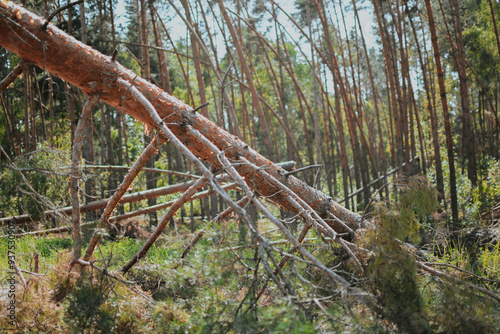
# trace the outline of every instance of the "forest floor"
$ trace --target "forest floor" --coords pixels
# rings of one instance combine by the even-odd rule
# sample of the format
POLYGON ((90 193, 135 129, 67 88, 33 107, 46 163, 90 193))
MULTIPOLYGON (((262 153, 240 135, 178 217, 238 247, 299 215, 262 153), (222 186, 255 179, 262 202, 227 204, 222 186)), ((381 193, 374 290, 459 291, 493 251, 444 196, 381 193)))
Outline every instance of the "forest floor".
MULTIPOLYGON (((143 220, 132 220, 119 224, 98 248, 93 270, 85 270, 81 276, 68 275, 68 264, 71 257, 72 239, 67 233, 42 237, 28 236, 15 240, 17 266, 22 269, 27 286, 22 286, 20 277, 16 275, 16 325, 11 327, 4 316, 0 321, 0 328, 12 328, 15 333, 62 333, 79 331, 89 333, 226 333, 258 333, 402 332, 390 318, 379 315, 351 298, 344 299, 323 273, 299 259, 290 261, 284 271, 294 288, 294 295, 284 296, 259 267, 257 251, 249 237, 235 219, 214 223, 196 219, 196 232, 203 228, 204 235, 183 260, 181 256, 198 232, 191 233, 189 225, 177 221, 176 226, 166 231, 145 257, 124 277, 116 272, 138 251, 151 230, 143 220)), ((422 224, 418 249, 427 262, 465 282, 471 282, 493 291, 500 290, 500 237, 498 220, 482 222, 480 227, 449 231, 447 221, 436 221, 430 216, 429 224, 422 224)), ((447 285, 433 276, 417 270, 416 280, 426 319, 433 332, 463 332, 473 328, 477 334, 497 331, 500 317, 500 304, 465 287, 447 285)), ((345 261, 346 254, 312 230, 303 245, 326 264, 353 282, 360 278, 353 265, 345 261)), ((290 247, 273 225, 265 220, 259 220, 259 230, 277 250, 285 251, 290 247)), ((2 270, 3 285, 2 304, 8 303, 8 279, 13 272, 2 270)), ((0 238, 1 254, 7 254, 7 238, 0 238)), ((388 299, 381 298, 381 303, 391 311, 402 307, 386 304, 388 299)), ((8 268, 7 256, 0 259, 1 268, 8 268)))

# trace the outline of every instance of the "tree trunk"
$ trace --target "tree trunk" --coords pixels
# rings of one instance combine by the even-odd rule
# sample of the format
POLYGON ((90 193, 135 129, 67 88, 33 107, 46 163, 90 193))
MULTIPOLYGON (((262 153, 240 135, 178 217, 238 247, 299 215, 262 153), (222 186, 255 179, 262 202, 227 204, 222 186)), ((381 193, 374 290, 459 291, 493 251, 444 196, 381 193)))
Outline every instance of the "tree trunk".
POLYGON ((14 68, 5 78, 1 80, 0 85, 0 93, 1 93, 11 85, 24 71, 28 69, 28 68, 31 64, 25 60, 21 60, 14 68))
POLYGON ((267 152, 271 160, 276 161, 276 153, 272 148, 272 140, 271 140, 268 122, 265 117, 264 112, 260 103, 252 75, 249 67, 238 35, 235 30, 232 22, 226 10, 222 0, 218 0, 219 7, 222 15, 230 32, 233 43, 236 49, 241 66, 242 71, 246 77, 252 98, 253 107, 256 109, 264 140, 267 152))
POLYGON ((80 163, 84 136, 88 121, 92 114, 92 110, 96 103, 99 96, 95 95, 90 99, 88 100, 82 111, 82 114, 75 132, 75 137, 72 150, 72 166, 70 178, 70 187, 72 207, 72 224, 73 240, 74 244, 73 261, 77 261, 81 257, 82 245, 80 226, 80 207, 79 186, 80 174, 79 165, 80 163))
POLYGON ((83 44, 87 44, 87 32, 85 10, 85 2, 81 2, 79 8, 80 8, 80 12, 81 32, 81 40, 83 44))
POLYGON ((0 101, 4 114, 6 121, 6 126, 8 133, 10 142, 12 149, 12 151, 16 157, 21 155, 21 144, 18 140, 16 144, 15 135, 17 132, 17 130, 15 126, 15 121, 13 117, 11 117, 7 104, 1 92, 0 94, 0 101))
MULTIPOLYGON (((172 95, 172 91, 168 66, 164 51, 157 49, 158 65, 159 69, 160 83, 161 88, 168 93, 172 95)), ((156 47, 163 48, 163 44, 161 36, 155 19, 155 15, 156 11, 151 2, 149 5, 151 16, 151 21, 153 29, 155 40, 156 47)))
MULTIPOLYGON (((344 131, 342 118, 341 105, 341 99, 338 87, 337 85, 334 85, 335 89, 335 112, 332 111, 333 115, 335 119, 335 123, 337 127, 337 132, 339 136, 340 145, 341 167, 342 168, 343 184, 344 198, 348 196, 349 192, 349 185, 350 171, 348 162, 347 157, 347 152, 345 140, 344 135, 344 131)), ((347 208, 349 208, 349 201, 345 201, 347 208)))
POLYGON ((29 82, 28 78, 29 68, 28 68, 24 71, 23 78, 23 95, 24 117, 24 153, 27 153, 31 151, 30 146, 30 124, 29 111, 28 88, 29 82))
POLYGON ((377 130, 379 141, 379 148, 378 148, 381 170, 383 174, 387 168, 386 164, 385 145, 383 140, 383 136, 382 129, 380 121, 380 113, 378 101, 378 91, 375 85, 371 63, 366 44, 356 4, 356 0, 351 0, 358 25, 360 32, 364 53, 365 55, 367 68, 370 82, 376 115, 377 125, 377 130))
POLYGON ((456 57, 455 59, 459 77, 462 121, 462 142, 463 154, 467 161, 467 169, 468 177, 474 187, 477 183, 476 146, 474 130, 471 115, 469 93, 466 58, 463 38, 462 33, 462 26, 460 14, 460 4, 458 0, 449 0, 453 11, 452 15, 454 26, 456 46, 456 57))
POLYGON ((25 59, 41 67, 45 66, 47 70, 78 87, 87 95, 100 94, 100 100, 122 110, 143 123, 149 128, 156 128, 156 124, 142 103, 138 102, 124 87, 116 84, 118 79, 127 82, 142 94, 158 112, 161 118, 169 117, 170 130, 197 158, 210 164, 216 169, 221 168, 221 163, 216 157, 212 148, 196 134, 196 130, 221 151, 225 153, 225 157, 234 161, 245 159, 252 163, 236 163, 234 167, 244 178, 249 187, 268 200, 294 212, 298 211, 291 198, 282 192, 280 188, 270 177, 280 181, 323 217, 333 214, 341 221, 328 220, 329 225, 338 232, 348 232, 349 228, 354 230, 363 225, 360 216, 346 209, 320 192, 308 186, 293 176, 287 176, 281 168, 275 166, 267 159, 260 155, 239 139, 218 127, 200 114, 192 112, 192 108, 176 98, 169 95, 149 82, 137 76, 116 62, 74 39, 50 24, 45 31, 42 27, 44 20, 12 2, 0 2, 0 44, 25 59), (16 25, 3 17, 9 17, 13 13, 18 13, 16 25), (266 173, 258 172, 264 168, 266 173))
MULTIPOLYGON (((151 81, 150 63, 149 54, 148 41, 147 16, 146 0, 140 0, 140 10, 138 14, 140 14, 140 28, 141 34, 140 36, 141 44, 144 45, 140 50, 141 68, 141 74, 144 79, 151 81)), ((146 173, 146 186, 148 190, 156 188, 156 177, 154 172, 148 171, 146 173)), ((156 211, 149 214, 149 226, 156 226, 158 221, 157 213, 156 211)), ((149 135, 149 131, 147 128, 143 137, 144 141, 144 147, 146 147, 150 144, 152 139, 149 135)), ((155 157, 154 155, 146 162, 146 167, 151 168, 155 168, 155 157)), ((150 198, 148 201, 148 206, 152 206, 156 204, 156 198, 150 198)))
MULTIPOLYGON (((200 100, 200 105, 205 104, 207 100, 206 99, 206 94, 205 85, 201 63, 201 54, 199 49, 198 42, 192 31, 190 35, 191 43, 191 47, 193 55, 193 59, 197 78, 198 84, 198 89, 200 100)), ((195 28, 195 24, 191 17, 191 14, 188 0, 181 1, 185 11, 187 21, 195 28)), ((201 110, 202 115, 208 118, 208 108, 204 106, 201 110)))
MULTIPOLYGON (((439 193, 438 201, 441 201, 445 195, 444 188, 442 165, 438 132, 438 127, 437 116, 433 104, 429 84, 428 73, 428 69, 423 60, 422 52, 420 47, 418 35, 413 22, 411 13, 409 14, 409 21, 415 38, 420 66, 422 71, 423 83, 427 101, 428 114, 431 126, 432 142, 433 143, 435 167, 436 171, 436 177, 437 189, 439 193)), ((425 46, 425 40, 424 42, 424 48, 425 46)))
POLYGON ((456 183, 456 176, 454 160, 453 144, 451 130, 451 124, 446 93, 444 73, 442 66, 440 53, 432 7, 430 0, 425 0, 426 7, 431 35, 431 40, 434 52, 434 57, 435 61, 441 100, 444 119, 446 136, 448 157, 450 176, 450 190, 451 202, 452 216, 454 223, 458 223, 458 207, 456 183))
MULTIPOLYGON (((392 113, 396 116, 394 120, 396 121, 395 127, 394 141, 397 141, 396 145, 401 142, 398 124, 398 111, 394 77, 393 72, 395 69, 392 62, 389 51, 390 50, 389 43, 383 21, 379 3, 378 0, 372 0, 373 5, 378 27, 382 42, 382 49, 384 57, 386 76, 388 83, 388 99, 392 113)), ((400 145, 397 150, 394 149, 394 145, 392 145, 392 157, 393 167, 394 167, 400 164, 400 145)))

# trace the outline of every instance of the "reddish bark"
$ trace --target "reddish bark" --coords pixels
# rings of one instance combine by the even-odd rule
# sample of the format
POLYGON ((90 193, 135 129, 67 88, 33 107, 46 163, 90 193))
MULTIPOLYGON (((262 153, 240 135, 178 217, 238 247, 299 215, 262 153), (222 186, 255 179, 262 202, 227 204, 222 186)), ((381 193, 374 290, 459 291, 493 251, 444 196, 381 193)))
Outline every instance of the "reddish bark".
POLYGON ((437 35, 435 22, 432 7, 430 0, 425 0, 426 7, 429 23, 429 27, 431 34, 431 40, 433 48, 437 75, 443 113, 445 128, 450 176, 450 190, 452 217, 454 222, 458 222, 458 206, 457 199, 456 178, 454 160, 453 141, 451 133, 452 131, 450 116, 448 106, 445 84, 444 71, 441 62, 441 58, 437 35))
POLYGON ((12 71, 0 82, 0 93, 1 93, 13 83, 30 65, 30 63, 24 60, 21 60, 18 65, 16 65, 12 71))
MULTIPOLYGON (((198 90, 200 97, 200 105, 207 103, 205 85, 201 63, 201 55, 196 37, 194 36, 194 32, 190 32, 191 43, 191 47, 193 55, 193 59, 198 83, 198 90)), ((187 20, 194 28, 195 24, 191 17, 189 2, 190 1, 184 0, 182 2, 185 12, 187 20)), ((204 106, 201 110, 202 115, 208 118, 208 108, 204 106)))
MULTIPOLYGON (((117 86, 118 79, 127 81, 137 89, 151 102, 162 118, 168 117, 169 128, 189 149, 198 158, 213 165, 217 170, 221 165, 215 153, 188 128, 192 128, 197 130, 222 151, 228 159, 237 160, 242 156, 260 168, 265 168, 269 174, 286 185, 321 215, 325 217, 331 212, 355 231, 359 226, 362 218, 358 215, 346 209, 322 193, 314 189, 292 176, 284 177, 284 170, 273 165, 271 161, 262 156, 236 137, 225 131, 201 115, 192 112, 192 108, 178 99, 169 95, 116 62, 74 39, 52 25, 43 30, 42 25, 46 21, 12 2, 7 3, 1 1, 0 8, 0 44, 6 48, 40 67, 44 67, 50 72, 78 87, 86 94, 100 94, 100 99, 114 107, 118 108, 144 123, 152 129, 156 126, 143 105, 126 92, 126 88, 117 86)), ((248 185, 269 200, 291 211, 296 211, 289 198, 270 182, 266 178, 263 173, 256 173, 255 166, 238 164, 234 167, 244 177, 248 185)), ((336 222, 332 222, 332 227, 339 233, 346 232, 345 228, 336 222)))

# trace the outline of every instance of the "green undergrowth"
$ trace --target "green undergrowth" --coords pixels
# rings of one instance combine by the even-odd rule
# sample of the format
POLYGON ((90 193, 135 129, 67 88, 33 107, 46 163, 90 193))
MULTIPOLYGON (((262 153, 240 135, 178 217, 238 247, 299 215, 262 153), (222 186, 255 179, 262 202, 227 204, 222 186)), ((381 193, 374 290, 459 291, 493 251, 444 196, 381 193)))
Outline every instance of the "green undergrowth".
MULTIPOLYGON (((67 266, 71 257, 72 239, 51 236, 42 238, 30 237, 16 239, 17 255, 16 261, 22 269, 33 270, 33 254, 40 253, 40 277, 30 276, 27 290, 20 287, 22 299, 17 308, 17 331, 21 333, 148 333, 252 333, 256 332, 269 333, 316 333, 314 323, 289 299, 284 298, 273 284, 269 283, 260 263, 259 273, 255 274, 244 266, 255 267, 255 250, 245 245, 232 251, 231 247, 238 247, 239 240, 237 222, 233 221, 213 226, 205 226, 205 235, 190 252, 185 260, 181 260, 180 256, 193 237, 186 226, 178 226, 179 235, 172 231, 165 233, 142 260, 120 279, 137 282, 141 295, 122 282, 102 274, 96 270, 85 270, 79 278, 69 275, 67 266), (149 296, 155 302, 148 302, 144 296, 149 296)), ((114 272, 118 271, 136 252, 145 241, 121 237, 118 241, 103 240, 95 252, 96 266, 114 272)), ((0 250, 6 251, 7 242, 3 238, 0 242, 0 250)), ((2 268, 8 268, 6 260, 2 259, 2 268)), ((2 317, 0 326, 8 325, 2 317)), ((261 228, 267 228, 267 222, 262 222, 261 228)), ((10 273, 2 272, 3 279, 10 273)), ((304 297, 308 289, 304 288, 304 297)))
MULTIPOLYGON (((68 251, 72 248, 73 242, 71 238, 67 236, 61 237, 45 237, 25 236, 25 237, 15 239, 15 242, 13 251, 15 255, 15 260, 19 267, 28 270, 32 270, 34 266, 34 256, 36 253, 40 255, 39 267, 39 271, 43 273, 50 269, 53 265, 57 263, 60 257, 62 252, 68 251)), ((0 239, 0 262, 0 268, 8 268, 8 258, 7 254, 8 250, 8 239, 2 236, 0 239)))
POLYGON ((467 250, 458 244, 447 243, 447 252, 440 254, 421 252, 413 246, 420 243, 419 231, 421 227, 421 222, 428 221, 429 216, 437 206, 437 193, 424 179, 412 178, 400 188, 400 198, 396 205, 382 202, 376 204, 373 213, 376 224, 365 236, 365 246, 373 252, 373 256, 368 260, 367 274, 372 292, 377 297, 378 307, 377 313, 397 326, 399 332, 408 333, 495 333, 499 331, 500 311, 499 303, 466 285, 468 283, 498 291, 500 275, 493 273, 498 263, 499 250, 498 243, 490 250, 485 248, 478 256, 478 260, 472 261, 467 250), (417 260, 428 264, 459 281, 451 281, 419 270, 417 260), (481 278, 492 279, 486 281, 481 278))
MULTIPOLYGON (((491 333, 500 332, 500 303, 465 285, 470 283, 493 291, 499 291, 500 243, 479 247, 472 260, 469 248, 447 241, 443 251, 437 252, 431 247, 423 247, 422 235, 438 229, 441 223, 432 219, 437 203, 435 190, 422 177, 398 181, 397 202, 375 202, 372 212, 372 226, 363 232, 358 244, 371 252, 359 257, 364 273, 360 273, 358 266, 341 247, 311 230, 305 242, 307 250, 355 287, 373 296, 373 303, 360 303, 360 298, 339 288, 325 273, 298 256, 287 263, 282 272, 288 282, 280 279, 282 286, 289 285, 285 293, 270 279, 249 234, 242 235, 238 221, 232 220, 214 224, 198 221, 196 233, 191 233, 188 226, 178 223, 177 229, 166 230, 149 251, 127 274, 121 275, 119 271, 143 245, 146 240, 123 237, 104 237, 94 254, 95 266, 113 273, 113 278, 96 269, 85 269, 80 276, 68 274, 68 264, 72 255, 72 242, 68 235, 16 238, 16 261, 21 269, 34 271, 34 253, 40 254, 38 277, 24 273, 29 280, 27 289, 17 285, 16 331, 20 333, 491 333), (421 270, 418 266, 417 259, 463 282, 459 284, 421 270), (180 256, 201 228, 206 232, 183 260, 180 256)), ((269 221, 260 219, 258 223, 259 230, 275 248, 271 253, 278 261, 289 246, 279 232, 269 221)), ((0 238, 0 252, 7 253, 7 240, 0 238)), ((0 274, 4 285, 10 272, 3 269, 0 274)), ((1 268, 9 268, 6 256, 0 258, 1 268)), ((8 328, 5 317, 0 317, 0 328, 8 328)), ((269 261, 272 271, 275 266, 269 261)))

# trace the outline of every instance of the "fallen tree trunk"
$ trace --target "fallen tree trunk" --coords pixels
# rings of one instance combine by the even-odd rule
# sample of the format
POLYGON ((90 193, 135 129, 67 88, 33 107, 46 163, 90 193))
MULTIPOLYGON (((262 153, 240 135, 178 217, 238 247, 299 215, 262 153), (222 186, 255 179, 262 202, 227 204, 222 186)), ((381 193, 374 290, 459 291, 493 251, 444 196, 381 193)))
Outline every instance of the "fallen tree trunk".
MULTIPOLYGON (((156 198, 162 196, 186 191, 195 181, 187 182, 170 185, 145 191, 137 192, 126 195, 123 196, 119 202, 119 204, 131 203, 151 198, 156 198)), ((22 224, 30 222, 35 222, 44 219, 48 219, 63 215, 70 215, 72 212, 72 207, 68 206, 55 210, 48 210, 43 212, 40 216, 36 217, 27 214, 0 218, 0 226, 4 226, 9 222, 13 222, 17 224, 22 224)), ((83 213, 97 210, 105 208, 110 198, 99 200, 80 205, 79 208, 80 213, 83 213)), ((296 165, 295 161, 278 162, 276 165, 288 171, 292 171, 296 165)), ((132 167, 118 166, 89 166, 93 168, 97 167, 108 168, 112 168, 116 167, 128 169, 132 167)), ((184 174, 180 176, 189 176, 194 177, 190 174, 175 172, 172 173, 184 174)), ((159 209, 163 209, 162 204, 159 204, 159 209)), ((166 171, 158 170, 158 172, 170 172, 166 171)), ((111 220, 116 220, 116 218, 112 218, 111 220)), ((141 169, 146 171, 146 168, 141 169)), ((231 189, 235 187, 234 184, 231 189)))
MULTIPOLYGON (((154 206, 148 207, 135 211, 116 216, 112 216, 107 220, 110 222, 118 222, 154 211, 156 211, 167 208, 171 206, 175 203, 175 200, 162 203, 158 204, 154 206)), ((14 237, 31 236, 38 235, 45 235, 54 233, 58 233, 71 232, 73 227, 70 224, 69 226, 65 226, 46 230, 14 234, 14 237)), ((193 195, 189 200, 190 201, 206 198, 216 192, 213 190, 204 190, 193 195)), ((223 189, 228 190, 236 188, 236 184, 232 183, 221 186, 223 189)), ((88 222, 80 225, 85 226, 96 224, 96 222, 88 222)), ((1 238, 6 238, 10 235, 4 235, 0 237, 1 238)), ((195 183, 192 182, 187 184, 191 185, 195 183)), ((71 207, 70 210, 71 213, 71 207)))
POLYGON ((122 110, 152 129, 157 126, 142 103, 133 98, 124 85, 118 85, 119 80, 124 81, 138 90, 154 107, 162 118, 168 117, 168 127, 176 137, 180 139, 195 156, 212 165, 213 170, 220 170, 221 164, 216 154, 198 137, 186 129, 190 126, 204 136, 220 150, 235 166, 236 170, 244 177, 246 182, 255 192, 278 205, 292 212, 298 211, 291 201, 273 182, 269 182, 268 175, 272 176, 298 195, 339 233, 349 232, 344 225, 355 231, 361 224, 361 216, 346 209, 327 196, 294 177, 285 175, 285 171, 255 151, 235 136, 225 131, 201 115, 193 112, 193 108, 147 81, 141 78, 115 61, 73 38, 51 24, 44 27, 46 20, 11 2, 0 1, 0 45, 17 54, 26 60, 56 75, 81 89, 87 96, 98 95, 101 100, 116 108, 122 110), (340 223, 335 219, 328 219, 331 213, 345 224, 340 223), (241 163, 240 157, 243 157, 252 164, 241 163), (257 173, 258 169, 265 169, 267 173, 257 173))
MULTIPOLYGON (((163 187, 135 193, 124 195, 119 202, 119 204, 129 203, 156 197, 182 192, 188 189, 195 181, 190 182, 187 182, 163 187)), ((72 212, 72 207, 64 207, 57 210, 51 210, 45 211, 40 217, 34 217, 28 214, 10 217, 0 218, 0 226, 6 225, 9 222, 13 222, 17 224, 21 224, 30 222, 34 222, 44 218, 49 218, 64 215, 70 215, 72 212)), ((80 213, 101 209, 105 208, 110 198, 100 200, 84 204, 79 207, 80 213)))
MULTIPOLYGON (((164 209, 170 207, 176 201, 174 200, 162 203, 131 212, 126 213, 119 215, 110 217, 108 221, 111 222, 118 221, 134 217, 156 211, 164 209)), ((206 190, 195 194, 189 201, 206 198, 216 192, 213 190, 206 190)), ((222 189, 227 190, 233 189, 237 187, 237 185, 232 183, 222 186, 222 189)))
MULTIPOLYGON (((70 225, 66 226, 55 228, 39 231, 28 232, 16 234, 12 235, 17 238, 19 237, 32 236, 40 236, 44 235, 61 233, 70 232, 72 231, 72 227, 73 226, 70 225)), ((95 222, 88 222, 80 225, 81 227, 85 226, 89 226, 95 224, 95 222)), ((10 236, 8 235, 2 235, 0 238, 7 238, 10 236)))

